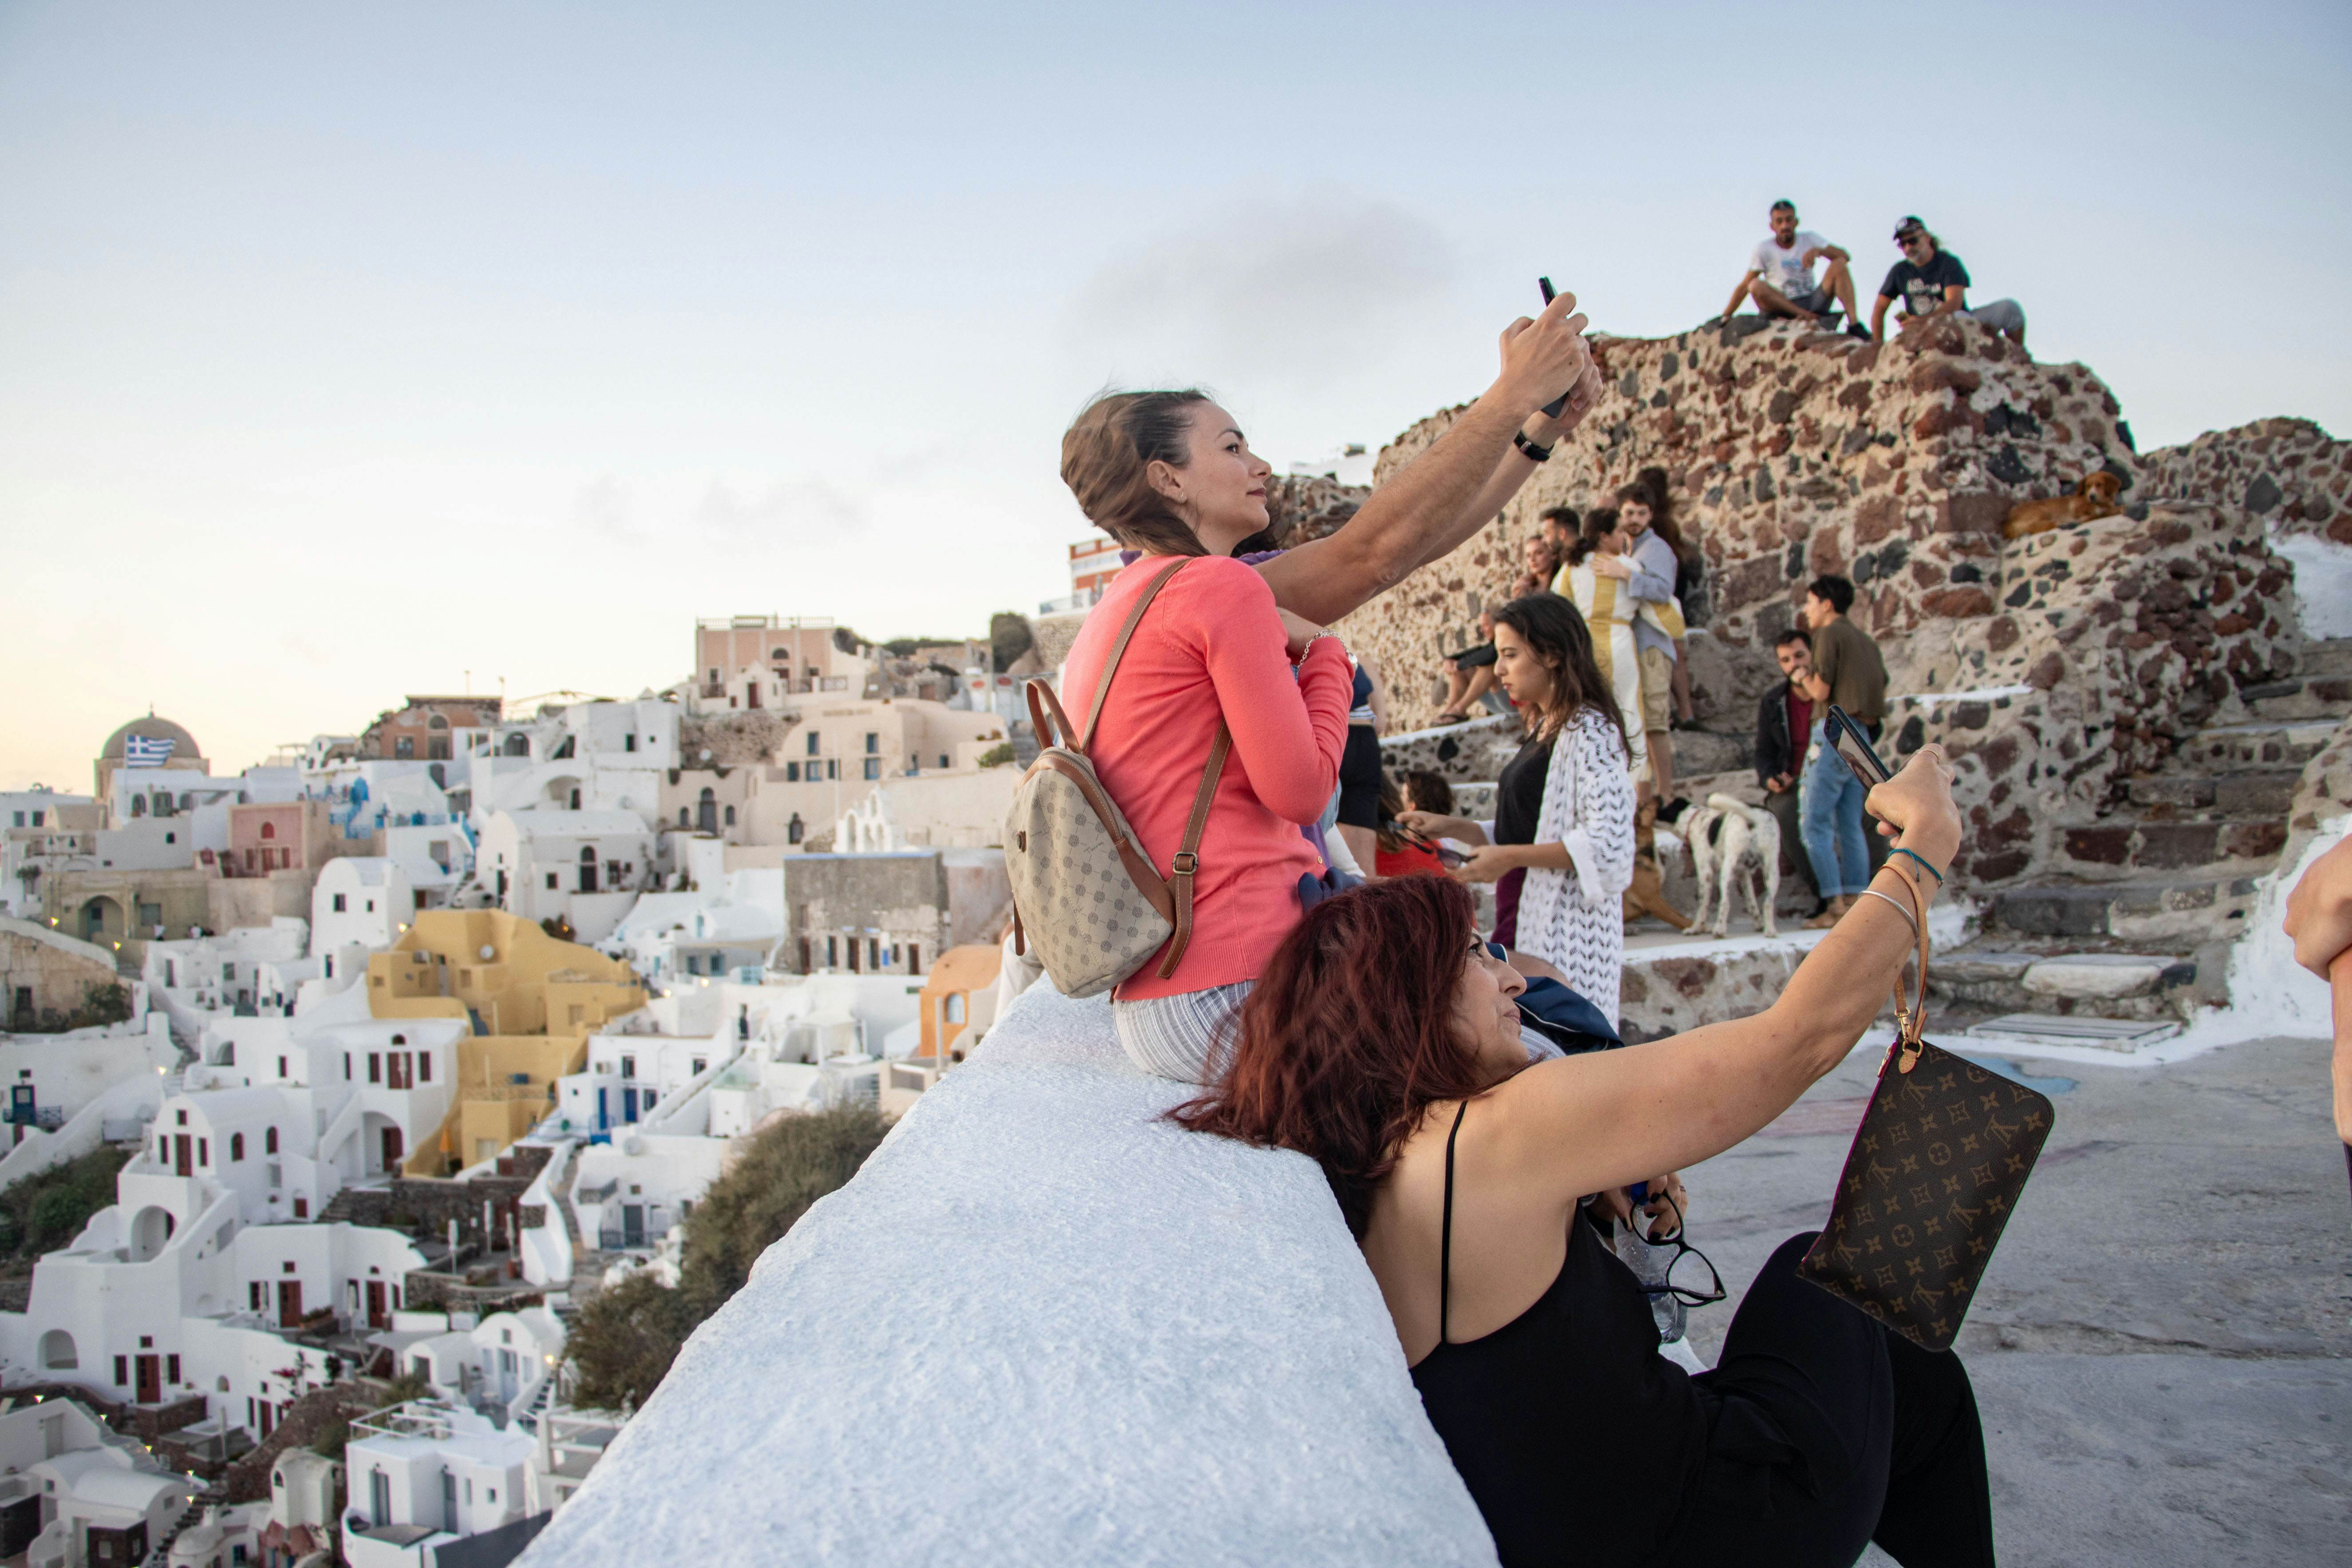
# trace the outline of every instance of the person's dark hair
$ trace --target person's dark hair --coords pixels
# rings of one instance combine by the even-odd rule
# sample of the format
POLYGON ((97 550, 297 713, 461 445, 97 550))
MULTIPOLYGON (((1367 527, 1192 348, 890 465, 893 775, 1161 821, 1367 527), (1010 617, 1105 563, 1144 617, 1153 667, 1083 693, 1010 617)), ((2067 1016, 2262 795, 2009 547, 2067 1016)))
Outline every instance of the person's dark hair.
POLYGON ((1562 504, 1546 509, 1539 515, 1538 523, 1559 522, 1566 532, 1573 535, 1580 531, 1582 523, 1577 510, 1562 504))
POLYGON ((1430 770, 1412 770, 1402 775, 1403 795, 1411 808, 1449 816, 1454 813, 1454 799, 1450 784, 1441 774, 1430 770))
POLYGON ((1353 1234, 1363 1237, 1377 1184, 1392 1170, 1399 1148, 1433 1102, 1470 1097, 1486 1088, 1474 1047, 1455 1035, 1451 1003, 1475 935, 1474 905, 1469 891, 1450 878, 1413 876, 1369 884, 1321 901, 1307 911, 1269 960, 1241 1009, 1237 1041, 1227 1071, 1208 1093, 1168 1113, 1179 1125, 1261 1146, 1296 1150, 1319 1163, 1353 1234))
POLYGON ((1793 214, 1796 210, 1795 204, 1787 198, 1782 198, 1773 202, 1769 211, 1773 212, 1787 210, 1793 214))
POLYGON ((1697 559, 1696 546, 1686 540, 1681 531, 1673 499, 1673 490, 1665 468, 1653 466, 1638 470, 1634 483, 1644 490, 1651 508, 1653 530, 1667 542, 1680 561, 1689 564, 1697 559))
POLYGON ((1613 506, 1594 510, 1584 516, 1577 539, 1569 549, 1566 563, 1571 566, 1580 564, 1593 552, 1601 538, 1617 531, 1621 515, 1613 506))
POLYGON ((1854 584, 1845 577, 1833 574, 1824 574, 1817 577, 1809 584, 1807 593, 1828 602, 1840 616, 1849 613, 1855 596, 1854 584))
POLYGON ((1204 556, 1207 551, 1169 501, 1148 481, 1148 464, 1158 459, 1181 468, 1188 465, 1192 410, 1209 397, 1198 389, 1112 394, 1097 396, 1079 416, 1064 436, 1060 474, 1088 520, 1120 543, 1150 553, 1204 556))
POLYGON ((1552 700, 1540 711, 1529 706, 1525 712, 1529 731, 1544 740, 1555 737, 1584 707, 1597 708, 1612 724, 1630 763, 1632 757, 1624 718, 1610 686, 1599 671, 1588 626, 1573 603, 1555 594, 1538 594, 1513 600, 1497 611, 1497 626, 1508 626, 1538 660, 1553 672, 1552 700))
POLYGON ((1773 646, 1776 650, 1792 643, 1803 645, 1810 650, 1811 641, 1809 634, 1802 628, 1792 627, 1782 632, 1775 640, 1773 646))

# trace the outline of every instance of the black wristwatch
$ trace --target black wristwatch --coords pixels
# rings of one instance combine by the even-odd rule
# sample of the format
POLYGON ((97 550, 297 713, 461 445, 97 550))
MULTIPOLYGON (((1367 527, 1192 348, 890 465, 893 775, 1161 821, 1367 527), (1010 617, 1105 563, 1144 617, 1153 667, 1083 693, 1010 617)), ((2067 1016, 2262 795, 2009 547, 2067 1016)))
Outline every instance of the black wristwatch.
POLYGON ((1513 442, 1516 447, 1534 462, 1540 464, 1548 461, 1552 455, 1553 447, 1538 446, 1529 440, 1522 430, 1514 432, 1513 442))

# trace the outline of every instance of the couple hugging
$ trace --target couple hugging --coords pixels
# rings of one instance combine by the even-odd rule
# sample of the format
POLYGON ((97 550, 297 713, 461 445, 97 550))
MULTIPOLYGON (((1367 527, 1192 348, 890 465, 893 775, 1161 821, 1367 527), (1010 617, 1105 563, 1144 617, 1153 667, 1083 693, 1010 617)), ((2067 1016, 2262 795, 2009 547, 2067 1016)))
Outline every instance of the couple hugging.
MULTIPOLYGON (((1601 1215, 1631 1218, 1631 1186, 1649 1182, 1655 1222, 1679 1223, 1679 1170, 1729 1149, 1773 1121, 1856 1044, 1914 945, 1908 915, 1889 898, 1870 900, 1827 934, 1766 1013, 1649 1044, 1564 1057, 1529 1048, 1515 1000, 1538 973, 1615 1000, 1615 952, 1599 975, 1483 942, 1466 889, 1443 877, 1400 877, 1307 903, 1299 885, 1323 868, 1305 833, 1332 796, 1347 737, 1353 669, 1329 623, 1467 540, 1495 515, 1601 394, 1570 295, 1503 333, 1501 374, 1444 435, 1334 534, 1250 564, 1233 552, 1268 527, 1268 469, 1223 408, 1197 393, 1118 394, 1098 399, 1065 436, 1062 472, 1091 521, 1142 555, 1114 582, 1067 656, 1063 691, 1069 712, 1096 712, 1087 756, 1156 867, 1168 868, 1200 811, 1189 942, 1171 968, 1157 954, 1116 987, 1111 1006, 1121 1047, 1143 1068, 1203 1088, 1174 1118, 1197 1132, 1297 1150, 1319 1162, 1386 1300, 1423 1405, 1508 1563, 1850 1563, 1873 1539, 1908 1568, 1993 1562, 1982 1433, 1959 1359, 1921 1350, 1793 1273, 1810 1235, 1782 1245, 1745 1295, 1715 1370, 1693 1375, 1662 1356, 1648 1295, 1601 1237, 1601 1215), (1205 789, 1201 768, 1223 725, 1231 758, 1205 789), (1134 605, 1181 563, 1118 647, 1134 605)), ((1557 769, 1624 778, 1623 732, 1580 623, 1530 636, 1506 609, 1496 634, 1502 672, 1557 769)), ((1912 879, 1921 910, 1937 890, 1915 860, 1948 866, 1961 837, 1944 758, 1929 747, 1870 801, 1901 847, 1878 877, 1912 879)), ((1584 897, 1594 847, 1554 814, 1508 857, 1527 872, 1521 907, 1584 897)))

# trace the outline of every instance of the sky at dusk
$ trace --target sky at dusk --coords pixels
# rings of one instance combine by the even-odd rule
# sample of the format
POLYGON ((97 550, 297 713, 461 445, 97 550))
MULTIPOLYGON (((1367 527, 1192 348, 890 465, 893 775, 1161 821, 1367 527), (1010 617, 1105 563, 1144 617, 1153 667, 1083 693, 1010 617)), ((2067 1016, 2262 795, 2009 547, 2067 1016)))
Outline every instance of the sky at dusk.
POLYGON ((1894 220, 1918 212, 1974 274, 1972 299, 2019 298, 2038 358, 2088 363, 2116 391, 2143 450, 2273 414, 2349 431, 2352 9, 2337 5, 1883 7, 1375 5, 899 7, 0 4, 0 784, 83 790, 105 734, 152 704, 229 772, 319 731, 354 732, 407 692, 575 689, 628 697, 686 674, 694 617, 754 612, 832 616, 868 637, 979 635, 990 614, 1067 592, 1064 546, 1087 531, 1055 473, 1061 429, 1101 385, 1206 383, 1277 468, 1393 435, 1491 379, 1496 334, 1549 272, 1610 332, 1664 335, 1717 313, 1779 195, 1854 256, 1866 292, 1894 259, 1894 220))

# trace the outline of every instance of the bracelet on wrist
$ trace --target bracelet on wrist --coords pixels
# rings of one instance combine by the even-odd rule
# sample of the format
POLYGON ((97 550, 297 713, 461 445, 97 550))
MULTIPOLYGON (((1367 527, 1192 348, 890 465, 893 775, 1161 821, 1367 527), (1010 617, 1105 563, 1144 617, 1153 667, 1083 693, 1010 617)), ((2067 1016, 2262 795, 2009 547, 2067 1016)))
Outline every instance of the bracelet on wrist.
POLYGON ((1539 464, 1549 461, 1554 447, 1538 446, 1533 442, 1520 430, 1514 433, 1513 443, 1516 447, 1531 460, 1539 464))
POLYGON ((1929 874, 1940 888, 1945 879, 1945 874, 1915 850, 1899 845, 1892 847, 1889 852, 1890 858, 1894 856, 1903 856, 1914 861, 1929 874))
POLYGON ((1317 642, 1328 639, 1338 644, 1344 657, 1347 650, 1343 640, 1335 633, 1325 631, 1317 633, 1302 647, 1297 663, 1303 664, 1317 642))

